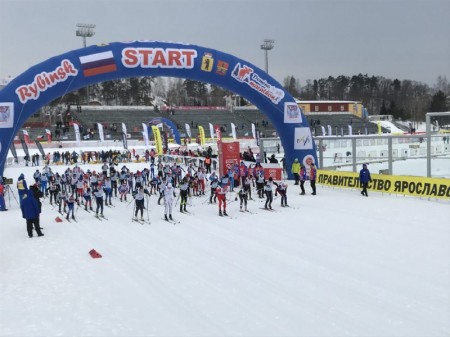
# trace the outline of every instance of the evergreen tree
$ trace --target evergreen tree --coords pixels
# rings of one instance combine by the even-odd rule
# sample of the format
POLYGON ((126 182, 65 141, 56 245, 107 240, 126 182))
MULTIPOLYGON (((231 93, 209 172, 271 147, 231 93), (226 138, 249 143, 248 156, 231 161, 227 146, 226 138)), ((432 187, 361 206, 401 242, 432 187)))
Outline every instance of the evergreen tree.
POLYGON ((379 114, 382 115, 387 115, 388 113, 388 111, 386 107, 385 101, 383 99, 382 104, 379 114))
POLYGON ((449 110, 446 103, 446 97, 444 93, 440 90, 435 94, 433 95, 431 100, 430 107, 430 112, 444 112, 449 110))
POLYGON ((296 80, 294 76, 289 76, 284 79, 284 89, 290 93, 294 98, 296 98, 300 97, 300 91, 299 87, 298 80, 296 80))

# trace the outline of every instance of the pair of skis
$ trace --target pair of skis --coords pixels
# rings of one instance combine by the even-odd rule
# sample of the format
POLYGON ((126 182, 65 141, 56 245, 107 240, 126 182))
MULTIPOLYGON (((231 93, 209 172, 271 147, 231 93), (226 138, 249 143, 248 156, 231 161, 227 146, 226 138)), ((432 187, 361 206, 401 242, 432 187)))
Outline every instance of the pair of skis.
POLYGON ((137 219, 133 217, 132 220, 133 222, 137 222, 141 224, 142 225, 144 225, 146 223, 150 225, 152 223, 148 220, 142 219, 137 219))
POLYGON ((261 209, 264 210, 271 212, 277 213, 279 211, 269 208, 262 207, 261 209))
POLYGON ((168 219, 162 218, 163 220, 172 224, 175 225, 180 223, 181 222, 173 219, 168 219))
POLYGON ((104 215, 100 215, 100 217, 97 213, 93 215, 95 216, 94 217, 100 221, 106 220, 107 221, 108 221, 108 217, 107 219, 104 215))
POLYGON ((240 210, 240 212, 244 213, 257 214, 257 213, 247 210, 240 210))

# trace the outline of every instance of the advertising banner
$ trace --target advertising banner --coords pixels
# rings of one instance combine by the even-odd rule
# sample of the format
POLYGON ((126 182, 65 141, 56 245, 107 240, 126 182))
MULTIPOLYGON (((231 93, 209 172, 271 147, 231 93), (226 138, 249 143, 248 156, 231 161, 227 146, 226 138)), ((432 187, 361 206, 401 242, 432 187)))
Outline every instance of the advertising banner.
POLYGON ((38 149, 41 154, 42 158, 45 158, 45 153, 43 149, 42 145, 39 141, 39 139, 38 141, 36 138, 35 143, 38 149))
POLYGON ((74 130, 76 138, 76 141, 80 143, 81 141, 81 139, 80 132, 78 124, 74 123, 73 124, 74 130))
POLYGON ((237 139, 236 132, 236 127, 234 123, 231 123, 232 136, 235 141, 237 139))
POLYGON ((191 138, 191 132, 190 125, 186 123, 185 122, 185 127, 187 136, 190 138, 191 138))
POLYGON ((14 144, 13 141, 10 146, 10 149, 12 154, 14 158, 15 163, 19 163, 18 162, 17 152, 14 144))
POLYGON ((124 123, 122 123, 122 140, 124 149, 128 149, 127 140, 127 131, 126 124, 124 123))
POLYGON ((122 133, 122 140, 124 149, 128 149, 127 140, 127 134, 123 132, 122 133))
POLYGON ((215 124, 214 127, 215 133, 217 138, 217 142, 221 142, 222 140, 222 134, 220 128, 221 127, 217 124, 215 124))
POLYGON ((218 147, 219 161, 219 172, 221 177, 227 172, 227 168, 232 167, 236 164, 240 163, 240 142, 220 142, 220 146, 218 147))
POLYGON ((205 145, 206 141, 205 136, 205 132, 203 127, 201 126, 198 127, 199 131, 200 139, 200 143, 202 146, 205 145))
POLYGON ((49 129, 45 129, 47 136, 47 142, 50 143, 51 143, 52 139, 52 135, 50 130, 49 129))
MULTIPOLYGON (((372 182, 369 182, 368 189, 370 191, 423 197, 450 199, 450 180, 442 178, 433 178, 406 176, 380 175, 378 174, 371 174, 372 182)), ((318 170, 316 180, 318 184, 326 185, 335 187, 350 188, 361 188, 359 180, 359 174, 352 172, 342 172, 318 170)))
POLYGON ((26 156, 28 157, 28 160, 30 160, 29 152, 28 147, 26 142, 23 138, 19 139, 21 140, 22 147, 26 156))
POLYGON ((146 124, 144 123, 142 123, 143 131, 144 132, 142 132, 145 145, 146 146, 148 147, 149 145, 149 139, 148 128, 146 124))
POLYGON ((152 126, 152 132, 153 132, 156 149, 156 151, 158 155, 162 155, 163 153, 162 141, 160 131, 158 127, 156 126, 152 126))
POLYGON ((97 122, 98 128, 98 130, 101 143, 102 142, 104 142, 104 132, 102 124, 98 123, 97 122))
POLYGON ((210 135, 210 139, 211 137, 214 141, 215 136, 214 129, 213 125, 210 123, 209 122, 210 135))
POLYGON ((30 142, 30 138, 28 132, 25 130, 23 130, 24 139, 26 144, 29 144, 30 142))

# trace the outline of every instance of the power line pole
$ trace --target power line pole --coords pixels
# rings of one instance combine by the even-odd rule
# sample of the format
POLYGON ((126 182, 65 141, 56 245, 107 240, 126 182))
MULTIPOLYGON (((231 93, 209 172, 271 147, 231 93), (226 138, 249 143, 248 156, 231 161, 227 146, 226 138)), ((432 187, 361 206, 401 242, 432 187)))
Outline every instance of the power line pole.
MULTIPOLYGON (((91 37, 95 35, 94 27, 95 29, 96 25, 94 24, 82 24, 78 23, 77 25, 76 36, 79 36, 83 38, 83 45, 85 49, 87 45, 86 42, 86 37, 91 37)), ((86 104, 89 105, 89 88, 87 85, 86 90, 86 104)))
POLYGON ((275 40, 269 39, 264 39, 262 46, 261 44, 261 49, 265 51, 265 70, 267 74, 268 72, 268 51, 273 49, 275 40))

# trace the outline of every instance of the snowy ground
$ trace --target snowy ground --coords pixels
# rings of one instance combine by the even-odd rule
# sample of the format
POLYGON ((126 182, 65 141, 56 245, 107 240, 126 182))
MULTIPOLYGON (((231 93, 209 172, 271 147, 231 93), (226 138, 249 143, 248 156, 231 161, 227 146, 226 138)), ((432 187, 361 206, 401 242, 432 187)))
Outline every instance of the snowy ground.
MULTIPOLYGON (((362 197, 358 190, 341 190, 318 186, 318 195, 300 195, 298 186, 289 186, 288 193, 289 208, 280 208, 280 198, 274 201, 275 213, 262 210, 259 200, 250 201, 249 208, 253 213, 240 213, 233 194, 228 209, 230 219, 217 216, 217 206, 205 203, 205 197, 193 197, 188 208, 194 215, 184 215, 174 210, 174 218, 181 222, 175 225, 162 221, 163 206, 157 206, 155 195, 148 200, 150 225, 130 221, 133 206, 114 200, 115 207, 104 209, 109 221, 100 221, 80 208, 77 213, 78 223, 54 222, 58 214, 45 199, 41 219, 45 237, 29 239, 14 196, 5 196, 10 211, 0 213, 0 336, 359 336, 450 336, 450 205, 449 201, 429 200, 369 192, 369 198, 362 197), (93 248, 104 256, 93 260, 88 253, 93 248)), ((35 168, 9 168, 3 174, 16 180, 22 171, 30 184, 35 168)), ((127 164, 133 171, 144 164, 127 164)), ((82 167, 98 170, 100 165, 82 167)), ((65 167, 53 169, 62 172, 65 167)))

